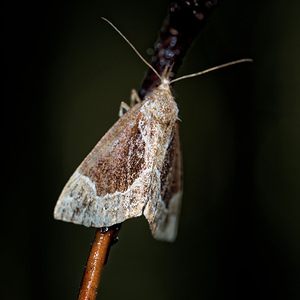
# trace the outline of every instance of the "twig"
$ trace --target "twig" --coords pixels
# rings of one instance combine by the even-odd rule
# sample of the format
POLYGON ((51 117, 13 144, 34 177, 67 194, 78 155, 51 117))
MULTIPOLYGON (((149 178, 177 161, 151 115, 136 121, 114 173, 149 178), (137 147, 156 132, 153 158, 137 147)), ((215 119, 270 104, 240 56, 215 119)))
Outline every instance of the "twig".
MULTIPOLYGON (((159 38, 155 46, 155 52, 151 64, 157 72, 161 75, 167 65, 173 65, 170 80, 174 78, 182 62, 185 55, 191 44, 198 34, 204 27, 208 18, 218 5, 221 0, 179 0, 172 3, 169 9, 169 13, 161 29, 159 38)), ((155 86, 159 84, 159 78, 149 68, 139 93, 140 98, 143 99, 155 86)))
MULTIPOLYGON (((174 78, 190 45, 199 32, 205 25, 207 18, 217 6, 218 0, 179 0, 172 3, 169 10, 169 14, 166 19, 155 47, 155 52, 151 63, 157 72, 161 75, 167 64, 173 64, 172 75, 170 79, 174 78)), ((82 280, 78 298, 80 300, 95 300, 102 271, 107 258, 109 254, 109 249, 116 238, 119 227, 111 227, 104 233, 98 228, 96 234, 90 253, 82 280)), ((153 88, 158 82, 158 77, 149 69, 141 87, 139 94, 142 100, 147 93, 151 92, 153 88)))
POLYGON ((105 263, 107 259, 110 247, 114 243, 116 239, 116 234, 120 227, 115 226, 108 228, 104 233, 102 229, 97 229, 95 236, 86 265, 83 276, 79 293, 78 300, 95 300, 96 298, 98 287, 103 269, 105 263))

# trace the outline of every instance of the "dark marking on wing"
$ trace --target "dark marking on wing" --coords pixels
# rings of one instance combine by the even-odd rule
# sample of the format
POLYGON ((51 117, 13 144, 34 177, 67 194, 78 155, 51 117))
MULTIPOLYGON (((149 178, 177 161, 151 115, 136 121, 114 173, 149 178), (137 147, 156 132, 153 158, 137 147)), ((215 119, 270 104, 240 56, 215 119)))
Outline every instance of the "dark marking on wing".
POLYGON ((98 196, 103 196, 108 193, 113 193, 116 191, 122 192, 126 191, 131 184, 137 179, 143 170, 144 162, 145 143, 138 127, 140 115, 137 109, 136 112, 127 112, 111 129, 99 142, 83 164, 81 168, 81 173, 86 176, 87 176, 95 183, 98 196))

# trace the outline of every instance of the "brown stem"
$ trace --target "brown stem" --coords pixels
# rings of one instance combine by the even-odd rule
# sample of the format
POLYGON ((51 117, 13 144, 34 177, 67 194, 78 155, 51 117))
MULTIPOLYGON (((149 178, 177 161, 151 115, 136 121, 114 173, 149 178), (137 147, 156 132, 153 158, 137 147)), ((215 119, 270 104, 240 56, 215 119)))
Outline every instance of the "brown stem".
POLYGON ((105 232, 101 229, 97 229, 96 233, 85 268, 78 297, 78 300, 95 300, 96 298, 98 287, 103 269, 108 255, 111 244, 115 241, 117 232, 119 228, 115 227, 111 227, 105 232))
MULTIPOLYGON (((204 27, 208 18, 213 12, 221 1, 219 0, 176 0, 178 1, 173 1, 169 8, 169 13, 161 29, 160 34, 155 46, 155 52, 152 58, 151 64, 157 72, 161 75, 167 66, 173 66, 170 81, 174 78, 179 68, 188 49, 195 38, 204 27)), ((156 74, 149 68, 139 93, 140 98, 143 99, 160 81, 156 74)))

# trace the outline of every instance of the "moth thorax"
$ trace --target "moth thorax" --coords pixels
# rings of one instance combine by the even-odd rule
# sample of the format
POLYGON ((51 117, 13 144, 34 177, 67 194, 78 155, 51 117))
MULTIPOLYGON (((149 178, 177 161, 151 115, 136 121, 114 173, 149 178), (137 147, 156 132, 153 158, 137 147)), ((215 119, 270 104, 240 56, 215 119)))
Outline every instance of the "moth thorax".
POLYGON ((170 90, 164 90, 157 88, 147 98, 148 102, 147 108, 152 117, 156 119, 161 123, 170 123, 171 120, 175 121, 177 117, 178 113, 178 109, 170 90))

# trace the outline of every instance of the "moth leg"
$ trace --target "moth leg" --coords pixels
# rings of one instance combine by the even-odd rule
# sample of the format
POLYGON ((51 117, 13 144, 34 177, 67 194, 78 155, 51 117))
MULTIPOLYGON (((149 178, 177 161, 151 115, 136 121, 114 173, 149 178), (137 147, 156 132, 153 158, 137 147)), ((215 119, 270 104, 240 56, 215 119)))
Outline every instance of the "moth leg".
POLYGON ((130 106, 132 107, 137 103, 141 102, 141 99, 140 99, 138 94, 136 90, 134 89, 132 89, 131 93, 131 97, 130 106))
POLYGON ((124 109, 126 113, 130 108, 129 105, 122 101, 120 106, 119 113, 119 117, 122 117, 124 113, 124 109))

